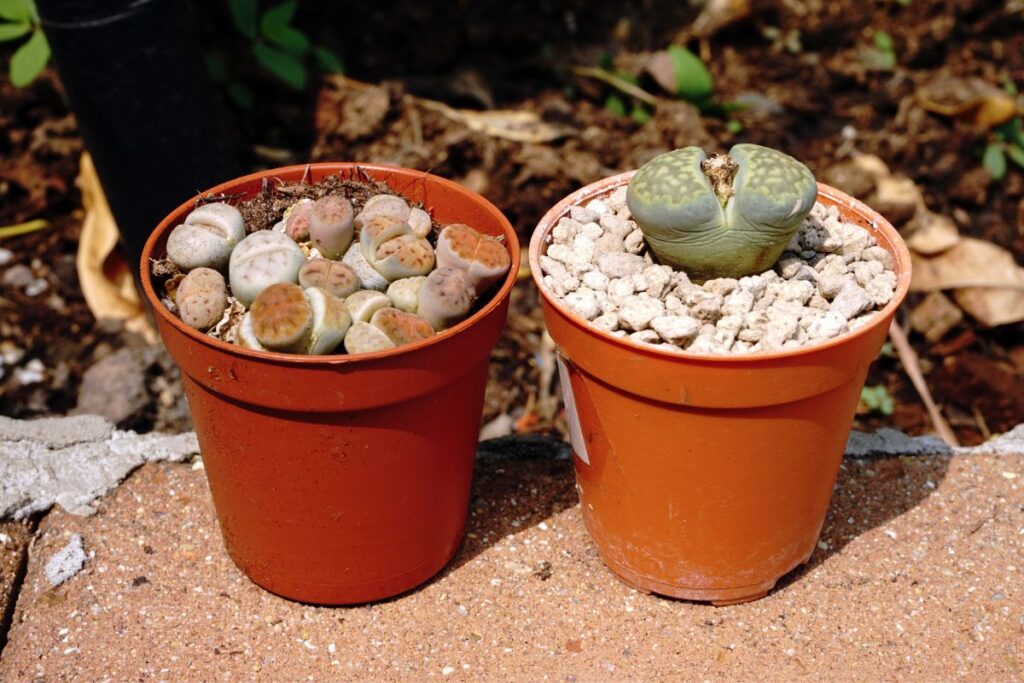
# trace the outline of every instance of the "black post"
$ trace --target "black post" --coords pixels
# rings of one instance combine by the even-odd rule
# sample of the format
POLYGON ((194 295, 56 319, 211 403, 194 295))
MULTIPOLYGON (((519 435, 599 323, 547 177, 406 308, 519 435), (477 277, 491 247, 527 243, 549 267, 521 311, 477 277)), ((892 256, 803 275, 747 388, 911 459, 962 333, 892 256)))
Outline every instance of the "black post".
POLYGON ((120 230, 123 245, 134 271, 147 235, 169 211, 198 191, 239 174, 234 143, 203 62, 196 35, 179 3, 174 0, 37 0, 37 10, 83 138, 92 157, 120 230))

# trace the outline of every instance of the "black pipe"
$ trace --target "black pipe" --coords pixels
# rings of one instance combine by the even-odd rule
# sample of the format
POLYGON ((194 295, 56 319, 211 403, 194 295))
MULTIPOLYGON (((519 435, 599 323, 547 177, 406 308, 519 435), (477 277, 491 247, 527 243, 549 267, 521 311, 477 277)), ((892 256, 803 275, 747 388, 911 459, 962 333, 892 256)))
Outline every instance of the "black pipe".
POLYGON ((205 66, 196 35, 180 3, 170 0, 37 0, 37 9, 60 76, 86 146, 92 156, 120 232, 126 257, 135 271, 147 236, 168 212, 199 190, 239 175, 236 148, 205 66))

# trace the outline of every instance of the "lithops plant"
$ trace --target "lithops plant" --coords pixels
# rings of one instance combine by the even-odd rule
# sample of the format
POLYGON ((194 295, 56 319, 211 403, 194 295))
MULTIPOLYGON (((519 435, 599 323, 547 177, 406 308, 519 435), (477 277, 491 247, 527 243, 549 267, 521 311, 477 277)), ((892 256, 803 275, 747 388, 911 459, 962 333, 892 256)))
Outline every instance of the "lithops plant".
POLYGON ((347 353, 352 354, 370 353, 395 348, 395 343, 382 331, 368 322, 358 321, 353 324, 346 334, 344 340, 344 346, 347 353))
POLYGON ((817 192, 814 176, 804 164, 779 151, 752 144, 737 144, 725 155, 708 156, 700 148, 693 146, 662 154, 640 168, 629 183, 626 197, 629 210, 660 263, 683 270, 692 278, 700 281, 720 277, 738 278, 770 269, 814 205, 817 192))
POLYGON ((312 245, 326 258, 337 259, 342 257, 352 242, 354 231, 354 216, 352 204, 346 199, 337 195, 327 195, 314 202, 310 213, 309 234, 312 245))
POLYGON ((271 350, 294 353, 303 353, 308 347, 313 325, 313 312, 302 288, 293 283, 278 283, 267 287, 256 297, 249 312, 255 337, 265 347, 271 350))
POLYGON ((464 319, 469 312, 476 296, 468 274, 465 270, 448 266, 439 268, 428 275, 417 293, 417 313, 426 319, 437 332, 449 327, 464 319))
POLYGON ((298 284, 304 288, 319 287, 334 296, 344 298, 359 290, 361 286, 360 280, 352 268, 340 262, 322 258, 315 258, 306 262, 300 269, 298 275, 298 284))
POLYGON ((286 210, 283 221, 283 232, 297 242, 302 242, 310 239, 310 220, 314 205, 313 201, 309 199, 302 199, 294 204, 286 210))
POLYGON ((352 323, 352 319, 343 300, 328 293, 324 290, 316 287, 304 289, 305 296, 313 314, 312 328, 309 341, 305 352, 318 355, 331 353, 341 344, 352 323))
POLYGON ((426 280, 428 276, 415 276, 397 280, 390 284, 386 292, 387 297, 389 298, 393 307, 408 313, 417 313, 418 305, 418 293, 420 288, 426 280))
POLYGON ((466 224, 451 224, 442 229, 438 237, 436 252, 437 265, 441 268, 448 267, 458 268, 465 271, 475 292, 482 293, 507 273, 511 263, 511 259, 504 245, 495 238, 484 235, 466 224))
POLYGON ((428 338, 434 334, 434 329, 427 320, 420 316, 402 311, 395 308, 390 307, 381 309, 374 313, 370 321, 371 325, 381 330, 397 346, 411 343, 428 338))
POLYGON ((356 274, 363 289, 383 291, 388 287, 388 280, 371 266, 363 256, 359 242, 353 242, 342 259, 342 263, 352 269, 356 274))
POLYGON ((205 267, 200 267, 192 270, 182 279, 176 290, 175 299, 181 320, 187 325, 197 330, 204 331, 214 326, 222 317, 228 306, 228 294, 224 277, 218 271, 205 267))
POLYGON ((435 256, 434 249, 426 239, 417 237, 408 223, 396 220, 392 217, 381 215, 365 221, 360 232, 360 244, 362 255, 369 264, 386 279, 390 281, 429 273, 435 265, 435 256))
POLYGON ((389 297, 381 292, 373 290, 361 290, 351 295, 345 299, 346 306, 354 321, 361 322, 368 322, 376 311, 392 305, 389 297))
POLYGON ((234 343, 243 348, 254 350, 266 350, 257 338, 253 326, 251 312, 245 312, 235 333, 234 343))
POLYGON ((297 283, 299 270, 306 261, 305 255, 296 243, 284 234, 268 230, 261 230, 251 234, 240 242, 230 254, 229 277, 232 294, 244 305, 249 306, 264 289, 276 283, 297 283))
POLYGON ((200 267, 204 267, 222 271, 227 267, 232 250, 246 235, 244 220, 238 209, 226 203, 207 203, 196 208, 187 216, 184 222, 173 229, 167 240, 167 256, 181 271, 189 271, 200 267))

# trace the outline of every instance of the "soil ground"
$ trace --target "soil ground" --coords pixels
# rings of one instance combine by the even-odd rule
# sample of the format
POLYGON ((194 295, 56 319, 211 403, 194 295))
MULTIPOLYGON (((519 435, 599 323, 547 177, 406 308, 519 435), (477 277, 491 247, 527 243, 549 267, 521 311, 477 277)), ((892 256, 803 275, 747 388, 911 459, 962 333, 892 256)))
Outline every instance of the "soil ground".
MULTIPOLYGON (((451 177, 484 194, 507 213, 525 242, 541 214, 568 192, 606 175, 635 167, 663 150, 694 143, 719 152, 739 141, 778 146, 806 161, 818 177, 872 201, 872 183, 849 169, 854 152, 876 154, 919 186, 929 209, 952 218, 962 234, 991 240, 1024 261, 1024 171, 1012 167, 1001 182, 990 181, 979 160, 991 131, 966 121, 937 114, 920 106, 922 92, 962 99, 972 77, 995 85, 1024 84, 1024 15, 1016 3, 931 0, 825 3, 780 0, 756 3, 751 15, 688 45, 703 55, 714 78, 716 103, 745 102, 747 107, 728 114, 703 114, 683 101, 665 100, 646 123, 615 114, 604 105, 612 91, 601 83, 572 75, 572 66, 593 66, 605 59, 627 72, 689 25, 700 10, 685 3, 649 2, 628 10, 612 4, 586 10, 581 2, 541 3, 531 12, 511 12, 497 1, 428 12, 417 3, 376 9, 358 5, 364 23, 339 20, 352 3, 301 9, 299 21, 331 26, 353 81, 330 77, 301 97, 268 86, 260 99, 274 102, 238 119, 249 166, 256 168, 310 160, 359 160, 395 163, 451 177), (436 105, 438 101, 454 107, 520 109, 536 113, 556 139, 531 142, 512 141, 436 105), (891 71, 874 67, 874 36, 881 31, 891 36, 896 63, 891 71)), ((110 323, 97 323, 84 303, 76 279, 74 256, 83 213, 74 181, 82 146, 55 73, 50 71, 28 88, 17 89, 0 76, 0 226, 46 218, 49 228, 1 241, 0 322, 4 361, 0 387, 0 413, 16 417, 61 414, 97 399, 80 397, 85 371, 122 348, 133 349, 114 366, 139 375, 120 425, 140 429, 189 427, 172 363, 110 323)), ((935 342, 911 335, 934 397, 964 444, 975 443, 1024 421, 1024 325, 987 329, 968 318, 935 342)), ((515 291, 509 327, 495 355, 484 422, 508 415, 516 432, 556 433, 564 429, 553 382, 542 371, 551 350, 544 346, 537 296, 526 278, 515 291)), ((864 409, 857 426, 867 429, 889 425, 917 434, 932 429, 918 398, 896 358, 883 354, 870 372, 869 384, 884 386, 896 401, 891 416, 864 409)), ((99 391, 127 391, 98 380, 99 391)), ((640 85, 657 94, 657 85, 641 77, 640 85)), ((904 315, 920 300, 910 297, 904 315)))

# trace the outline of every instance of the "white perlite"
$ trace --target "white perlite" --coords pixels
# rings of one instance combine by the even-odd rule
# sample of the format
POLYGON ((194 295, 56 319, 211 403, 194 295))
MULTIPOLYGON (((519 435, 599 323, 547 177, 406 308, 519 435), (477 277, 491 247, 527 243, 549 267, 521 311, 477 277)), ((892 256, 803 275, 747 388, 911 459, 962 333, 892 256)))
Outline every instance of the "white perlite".
POLYGON ((563 303, 598 329, 663 348, 710 354, 736 354, 793 349, 819 343, 861 327, 893 298, 897 283, 892 256, 880 246, 869 231, 841 220, 838 209, 817 203, 772 270, 739 279, 719 278, 696 285, 682 272, 654 262, 625 204, 625 187, 619 187, 609 197, 576 207, 552 229, 546 253, 540 258, 544 286, 563 303))
POLYGON ((47 562, 44 568, 45 574, 52 587, 57 587, 80 572, 86 563, 87 557, 85 553, 83 539, 80 534, 73 534, 66 546, 54 554, 47 562))

